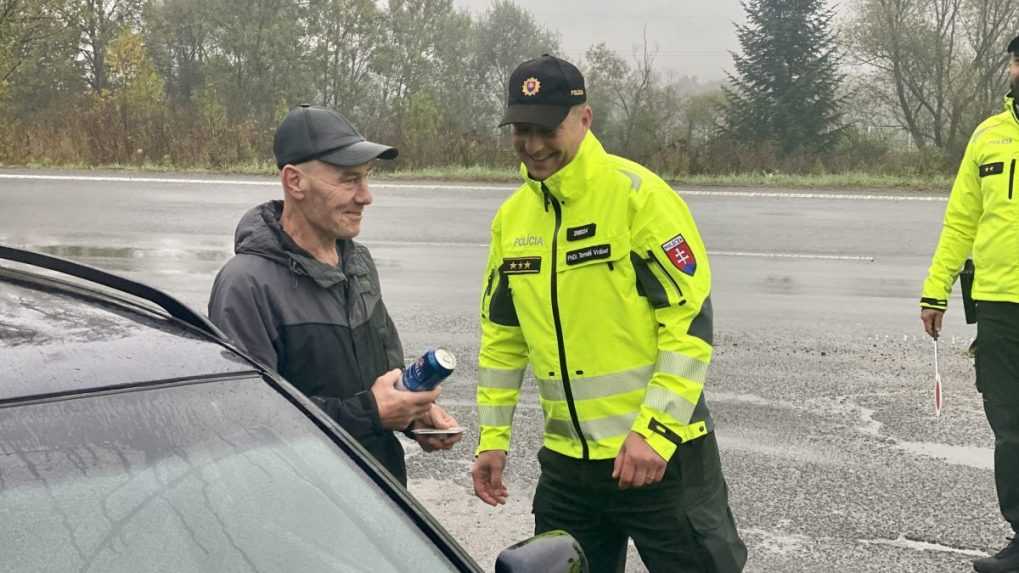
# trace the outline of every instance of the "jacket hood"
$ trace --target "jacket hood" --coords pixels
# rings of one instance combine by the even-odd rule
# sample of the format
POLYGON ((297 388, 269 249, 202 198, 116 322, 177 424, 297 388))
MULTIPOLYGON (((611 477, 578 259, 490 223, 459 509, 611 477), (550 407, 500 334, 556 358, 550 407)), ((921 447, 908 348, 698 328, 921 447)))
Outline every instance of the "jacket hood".
POLYGON ((253 207, 242 216, 235 231, 235 253, 256 255, 288 267, 295 274, 308 276, 324 288, 329 288, 346 280, 346 274, 364 274, 368 272, 367 267, 358 258, 353 256, 356 249, 353 241, 347 240, 336 241, 341 260, 341 269, 321 262, 298 245, 283 229, 279 221, 283 211, 283 200, 274 200, 253 207))

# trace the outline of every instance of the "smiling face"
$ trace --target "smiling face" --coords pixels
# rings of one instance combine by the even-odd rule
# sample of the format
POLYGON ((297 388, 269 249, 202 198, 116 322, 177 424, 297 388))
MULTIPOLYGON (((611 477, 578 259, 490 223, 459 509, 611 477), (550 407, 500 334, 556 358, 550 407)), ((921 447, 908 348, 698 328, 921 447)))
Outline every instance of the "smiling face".
POLYGON ((532 124, 516 123, 512 125, 512 142, 517 155, 526 167, 531 178, 538 180, 545 180, 568 164, 575 156, 592 122, 592 110, 586 103, 572 108, 570 112, 557 128, 551 130, 532 124))
POLYGON ((312 161, 296 166, 286 166, 296 170, 298 193, 293 193, 295 204, 306 224, 315 235, 330 240, 351 239, 359 235, 365 208, 373 202, 367 183, 374 161, 351 167, 338 167, 319 161, 312 161))

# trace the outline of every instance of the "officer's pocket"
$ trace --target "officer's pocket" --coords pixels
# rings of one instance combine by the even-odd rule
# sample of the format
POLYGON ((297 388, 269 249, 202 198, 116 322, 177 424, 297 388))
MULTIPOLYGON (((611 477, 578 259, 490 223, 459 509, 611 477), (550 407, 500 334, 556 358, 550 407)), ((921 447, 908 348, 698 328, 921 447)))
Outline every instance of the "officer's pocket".
POLYGON ((991 199, 990 204, 1019 200, 1019 191, 1016 187, 1016 176, 1017 162, 1015 158, 1004 158, 1004 160, 985 163, 979 166, 978 170, 982 195, 991 199))
POLYGON ((505 326, 519 326, 519 322, 513 300, 510 282, 508 277, 505 272, 499 271, 494 271, 493 278, 496 282, 489 301, 487 311, 488 309, 487 317, 493 322, 505 326))
MULTIPOLYGON (((651 336, 655 323, 651 313, 652 309, 640 295, 630 258, 630 243, 628 234, 614 235, 605 234, 583 241, 558 243, 556 272, 558 303, 574 309, 570 314, 572 336, 576 337, 574 343, 586 344, 585 338, 599 331, 611 337, 617 333, 628 332, 630 336, 651 336)), ((626 339, 620 335, 617 339, 620 344, 626 339)))
POLYGON ((534 248, 526 250, 508 250, 498 265, 491 268, 485 291, 482 314, 494 323, 506 326, 519 326, 513 293, 514 289, 524 286, 527 281, 540 281, 543 274, 543 267, 546 262, 540 250, 534 248))
POLYGON ((706 570, 730 573, 736 573, 742 570, 747 558, 747 550, 738 533, 735 522, 728 505, 726 484, 722 480, 711 496, 695 506, 688 508, 687 516, 694 532, 694 539, 702 558, 712 564, 706 570))
POLYGON ((684 505, 701 556, 712 564, 709 570, 723 572, 736 572, 741 570, 747 558, 746 549, 738 534, 735 522, 728 505, 728 492, 722 473, 716 439, 713 433, 681 445, 675 455, 681 455, 680 466, 682 472, 684 505))

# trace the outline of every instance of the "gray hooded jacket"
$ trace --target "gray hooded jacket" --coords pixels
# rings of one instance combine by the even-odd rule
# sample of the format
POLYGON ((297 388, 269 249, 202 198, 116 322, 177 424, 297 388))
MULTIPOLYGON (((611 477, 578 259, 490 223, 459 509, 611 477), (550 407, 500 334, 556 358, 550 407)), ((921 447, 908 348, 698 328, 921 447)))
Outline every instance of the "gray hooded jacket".
POLYGON ((340 268, 321 263, 296 244, 283 230, 279 222, 283 201, 272 201, 253 208, 243 216, 235 232, 235 256, 226 263, 215 279, 209 304, 209 318, 252 356, 273 369, 314 400, 400 480, 407 483, 403 449, 393 432, 382 428, 375 400, 370 388, 377 377, 390 369, 403 367, 403 350, 397 331, 382 301, 378 273, 367 247, 352 241, 337 241, 341 262, 340 268))

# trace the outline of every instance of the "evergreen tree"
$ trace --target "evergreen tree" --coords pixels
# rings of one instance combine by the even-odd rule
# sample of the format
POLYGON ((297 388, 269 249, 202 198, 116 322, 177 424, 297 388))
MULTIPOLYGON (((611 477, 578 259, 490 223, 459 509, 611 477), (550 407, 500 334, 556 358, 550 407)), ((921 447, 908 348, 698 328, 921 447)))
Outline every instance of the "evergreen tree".
POLYGON ((742 4, 748 16, 746 24, 737 27, 742 54, 733 54, 736 75, 729 74, 730 86, 725 88, 726 104, 725 108, 726 132, 740 142, 751 145, 772 144, 784 157, 796 153, 828 150, 836 142, 843 126, 840 108, 846 97, 838 91, 844 74, 838 74, 836 46, 831 24, 835 9, 825 7, 825 0, 744 0, 742 4))

